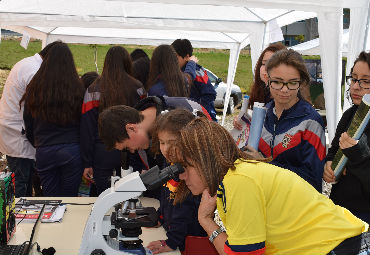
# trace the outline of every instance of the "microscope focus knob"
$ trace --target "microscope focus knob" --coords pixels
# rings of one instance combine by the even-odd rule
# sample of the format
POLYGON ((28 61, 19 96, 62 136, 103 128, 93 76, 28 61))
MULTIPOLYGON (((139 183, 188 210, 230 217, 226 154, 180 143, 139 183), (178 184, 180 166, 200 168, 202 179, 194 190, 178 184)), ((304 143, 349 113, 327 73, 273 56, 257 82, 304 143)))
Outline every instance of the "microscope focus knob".
POLYGON ((92 251, 91 254, 92 255, 106 255, 106 253, 101 249, 96 249, 92 251))
POLYGON ((109 232, 109 237, 112 238, 116 238, 118 236, 118 232, 117 229, 111 229, 109 232))

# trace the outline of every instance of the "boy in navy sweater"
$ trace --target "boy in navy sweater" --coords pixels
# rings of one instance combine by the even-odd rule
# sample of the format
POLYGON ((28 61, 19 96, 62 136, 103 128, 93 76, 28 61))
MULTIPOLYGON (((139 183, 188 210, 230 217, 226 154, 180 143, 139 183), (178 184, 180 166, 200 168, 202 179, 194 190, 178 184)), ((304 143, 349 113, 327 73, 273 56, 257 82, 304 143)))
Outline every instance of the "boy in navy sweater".
POLYGON ((214 102, 216 98, 216 93, 215 89, 211 83, 206 70, 203 67, 196 63, 197 59, 192 55, 193 51, 193 48, 189 40, 185 39, 176 39, 171 45, 175 50, 178 56, 178 61, 181 69, 188 74, 191 78, 193 83, 191 87, 190 95, 190 99, 194 100, 202 105, 208 112, 214 121, 216 121, 216 111, 214 106, 214 102), (196 65, 196 70, 195 74, 186 72, 185 68, 188 62, 194 62, 194 65, 196 65))

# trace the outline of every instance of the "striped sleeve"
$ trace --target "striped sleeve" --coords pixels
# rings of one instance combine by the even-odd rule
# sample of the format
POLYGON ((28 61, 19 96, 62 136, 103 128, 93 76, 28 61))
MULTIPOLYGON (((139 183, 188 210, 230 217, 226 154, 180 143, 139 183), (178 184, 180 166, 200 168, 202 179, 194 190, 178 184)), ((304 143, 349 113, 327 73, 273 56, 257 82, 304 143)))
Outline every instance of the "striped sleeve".
POLYGON ((260 255, 264 254, 265 250, 265 242, 255 243, 256 244, 240 245, 230 245, 227 240, 224 246, 224 251, 229 255, 260 255))

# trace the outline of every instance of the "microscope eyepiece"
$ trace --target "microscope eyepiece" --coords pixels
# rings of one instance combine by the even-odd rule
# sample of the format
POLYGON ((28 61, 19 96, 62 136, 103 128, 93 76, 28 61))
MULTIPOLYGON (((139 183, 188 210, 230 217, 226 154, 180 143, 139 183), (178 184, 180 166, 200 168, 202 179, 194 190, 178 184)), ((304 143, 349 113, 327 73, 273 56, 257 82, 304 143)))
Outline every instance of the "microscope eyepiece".
POLYGON ((146 172, 140 175, 140 177, 142 181, 148 190, 152 190, 158 187, 159 187, 169 180, 178 177, 178 175, 184 172, 184 168, 179 164, 177 163, 172 165, 171 165, 161 170, 160 170, 158 166, 156 166, 150 169, 146 172))

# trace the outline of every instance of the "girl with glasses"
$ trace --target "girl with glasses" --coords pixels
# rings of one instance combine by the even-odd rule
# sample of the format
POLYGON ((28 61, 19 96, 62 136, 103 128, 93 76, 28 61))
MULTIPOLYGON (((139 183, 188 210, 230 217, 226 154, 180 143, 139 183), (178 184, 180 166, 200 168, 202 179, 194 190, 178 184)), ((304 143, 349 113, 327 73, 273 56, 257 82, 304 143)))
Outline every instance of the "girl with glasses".
POLYGON ((364 133, 358 141, 348 136, 346 132, 357 109, 364 95, 370 93, 370 53, 361 52, 359 56, 356 60, 351 70, 351 75, 346 78, 350 85, 349 92, 354 106, 345 111, 338 124, 335 136, 332 142, 326 158, 326 162, 324 172, 324 181, 331 182, 339 181, 332 187, 330 197, 335 203, 347 208, 356 216, 369 223, 370 221, 370 202, 369 198, 370 194, 369 190, 370 184, 370 123, 366 127, 364 133), (344 155, 348 157, 348 162, 346 166, 346 170, 338 181, 335 179, 334 173, 331 167, 332 161, 339 147, 344 155))
POLYGON ((294 172, 307 181, 320 192, 322 191, 322 179, 325 155, 325 135, 323 121, 321 117, 307 101, 303 100, 300 94, 300 88, 309 84, 310 77, 301 55, 293 50, 280 50, 273 55, 266 64, 266 68, 268 75, 268 84, 270 93, 273 100, 266 105, 267 112, 259 145, 259 151, 266 157, 272 157, 271 163, 294 172))

